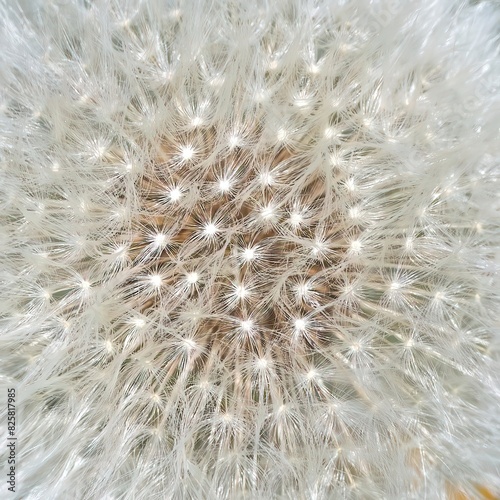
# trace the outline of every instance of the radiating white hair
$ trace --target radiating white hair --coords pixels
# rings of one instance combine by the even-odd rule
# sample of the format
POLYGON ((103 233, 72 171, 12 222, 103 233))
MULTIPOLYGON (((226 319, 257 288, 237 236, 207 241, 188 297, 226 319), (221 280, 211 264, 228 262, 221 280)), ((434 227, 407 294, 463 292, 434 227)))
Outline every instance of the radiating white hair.
MULTIPOLYGON (((0 347, 2 386, 17 388, 18 430, 17 491, 8 498, 126 500, 185 499, 439 499, 493 497, 500 488, 500 357, 498 255, 500 244, 500 8, 494 1, 242 0, 61 0, 13 2, 0 0, 0 347)), ((1 415, 2 436, 6 436, 6 417, 1 415)))

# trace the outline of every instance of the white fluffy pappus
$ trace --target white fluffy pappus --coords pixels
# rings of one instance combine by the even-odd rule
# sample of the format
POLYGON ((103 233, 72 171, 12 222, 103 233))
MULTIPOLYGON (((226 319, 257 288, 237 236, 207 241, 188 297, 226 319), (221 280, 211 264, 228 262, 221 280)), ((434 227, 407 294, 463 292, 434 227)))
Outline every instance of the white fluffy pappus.
MULTIPOLYGON (((494 498, 500 494, 500 355, 498 256, 500 245, 500 9, 494 1, 279 0, 275 1, 64 0, 0 2, 0 385, 17 388, 18 438, 17 488, 8 498, 79 500, 461 499, 494 498)), ((2 404, 0 435, 7 436, 5 408, 2 404)), ((2 467, 7 463, 5 448, 0 453, 2 467)))

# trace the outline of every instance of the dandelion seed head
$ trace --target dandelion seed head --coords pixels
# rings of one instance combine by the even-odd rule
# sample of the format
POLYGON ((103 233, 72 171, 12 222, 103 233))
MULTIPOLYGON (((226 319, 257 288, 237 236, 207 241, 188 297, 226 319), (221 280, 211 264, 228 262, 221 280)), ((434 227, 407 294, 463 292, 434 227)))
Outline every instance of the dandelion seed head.
POLYGON ((430 2, 297 1, 253 4, 239 0, 162 5, 152 0, 94 2, 67 0, 54 7, 35 1, 0 5, 2 52, 0 171, 0 351, 3 355, 0 378, 19 391, 18 410, 25 413, 18 497, 138 499, 155 498, 352 498, 479 498, 483 484, 497 494, 500 457, 498 291, 499 206, 498 7, 489 1, 434 0, 430 2))

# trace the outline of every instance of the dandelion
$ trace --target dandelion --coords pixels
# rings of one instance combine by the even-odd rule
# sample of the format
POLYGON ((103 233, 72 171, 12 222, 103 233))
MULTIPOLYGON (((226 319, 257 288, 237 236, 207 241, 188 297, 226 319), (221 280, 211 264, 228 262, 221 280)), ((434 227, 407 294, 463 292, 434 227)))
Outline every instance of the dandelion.
MULTIPOLYGON (((15 499, 40 499, 421 499, 494 498, 500 494, 500 354, 498 261, 500 244, 500 99, 500 10, 494 1, 432 0, 394 3, 388 0, 242 1, 71 0, 44 2, 0 2, 0 294, 0 375, 4 386, 17 388, 18 438, 15 499)), ((5 411, 0 417, 3 436, 7 436, 5 411)))

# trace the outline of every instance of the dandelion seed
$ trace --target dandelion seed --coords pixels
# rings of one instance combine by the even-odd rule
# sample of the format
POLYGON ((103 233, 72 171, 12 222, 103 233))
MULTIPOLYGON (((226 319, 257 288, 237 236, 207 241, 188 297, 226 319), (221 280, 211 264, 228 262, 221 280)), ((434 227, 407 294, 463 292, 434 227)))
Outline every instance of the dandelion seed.
POLYGON ((231 187, 231 182, 227 179, 221 179, 218 184, 220 192, 223 193, 229 192, 231 187))
POLYGON ((194 340, 190 338, 185 338, 187 339, 183 339, 182 344, 183 342, 183 346, 188 353, 194 351, 198 349, 198 345, 197 344, 194 340))
POLYGON ((279 60, 271 60, 268 65, 269 70, 273 71, 277 69, 279 66, 279 60))
POLYGON ((232 149, 240 145, 241 141, 240 137, 236 135, 232 135, 229 139, 229 145, 231 149, 232 149))
POLYGON ((241 329, 245 332, 251 332, 253 328, 253 322, 250 320, 244 320, 240 322, 241 329))
POLYGON ((191 124, 195 129, 203 124, 203 119, 200 117, 196 117, 192 119, 191 124))
POLYGON ((186 275, 186 280, 188 284, 192 285, 199 281, 199 274, 196 272, 191 272, 186 275))
POLYGON ((323 241, 317 239, 312 246, 311 251, 312 255, 316 257, 320 256, 325 252, 326 248, 326 247, 323 241))
POLYGON ((262 172, 259 177, 262 184, 266 186, 271 186, 274 182, 274 178, 271 173, 267 172, 262 172))
POLYGON ((324 131, 324 136, 326 139, 330 139, 334 137, 335 133, 334 129, 330 127, 327 127, 324 131))
POLYGON ((261 210, 260 214, 263 219, 268 220, 273 218, 275 214, 275 210, 274 206, 270 205, 268 205, 261 210))
POLYGON ((255 365, 258 370, 264 370, 268 369, 269 365, 269 363, 267 359, 263 358, 260 358, 256 360, 255 365))
POLYGON ((350 245, 350 249, 354 254, 358 254, 361 252, 362 248, 362 243, 358 240, 353 240, 350 245))
MULTIPOLYGON (((142 318, 133 318, 131 321, 132 324, 139 329, 143 328, 146 324, 146 321, 142 318)), ((160 283, 161 285, 161 282, 160 283)))
POLYGON ((407 237, 405 241, 405 246, 406 250, 410 252, 414 250, 414 238, 412 237, 407 237))
POLYGON ((181 147, 181 156, 182 160, 186 162, 192 160, 194 157, 196 151, 195 150, 192 146, 188 145, 189 146, 185 146, 181 147))
POLYGON ((150 395, 150 399, 155 403, 157 403, 161 402, 161 396, 159 394, 155 393, 151 393, 150 395))
POLYGON ((393 291, 397 291, 401 289, 402 285, 397 281, 393 281, 390 285, 390 290, 393 291))
POLYGON ((299 298, 303 298, 307 297, 310 291, 310 287, 308 283, 300 283, 295 287, 296 293, 299 298))
POLYGON ((269 92, 268 92, 265 90, 261 90, 255 93, 255 102, 260 103, 262 103, 266 101, 269 97, 269 92))
POLYGON ((151 276, 150 277, 150 281, 153 287, 156 288, 160 288, 163 282, 163 280, 161 276, 156 274, 151 276))
POLYGON ((206 236, 211 237, 215 235, 218 231, 218 230, 217 226, 213 223, 208 223, 204 225, 203 230, 203 234, 206 236))
POLYGON ((277 139, 279 142, 283 142, 284 141, 288 138, 289 134, 288 133, 285 129, 282 128, 278 130, 277 139))
POLYGON ((165 246, 167 242, 167 235, 166 235, 162 233, 157 233, 154 238, 154 242, 155 246, 160 248, 165 246))
POLYGON ((172 202, 175 202, 179 201, 182 195, 182 193, 180 189, 178 188, 173 188, 169 193, 169 197, 172 202))
POLYGON ((300 226, 303 221, 303 217, 302 214, 295 212, 293 212, 290 216, 290 224, 294 227, 296 228, 300 226))
POLYGON ((299 318, 294 321, 294 326, 296 331, 301 332, 305 331, 306 329, 307 324, 306 320, 302 318, 299 318))
POLYGON ((361 210, 358 208, 360 207, 353 207, 349 209, 349 217, 354 220, 356 220, 360 219, 361 215, 361 210))
POLYGON ((313 74, 311 75, 315 75, 319 74, 321 69, 319 65, 313 64, 312 63, 309 67, 309 73, 313 74))
POLYGON ((248 294, 248 290, 246 290, 244 286, 241 285, 236 287, 235 292, 236 296, 240 299, 241 299, 245 298, 248 294))
POLYGON ((255 259, 256 257, 257 248, 255 247, 251 247, 253 248, 246 248, 242 253, 242 254, 244 261, 249 262, 255 259))

